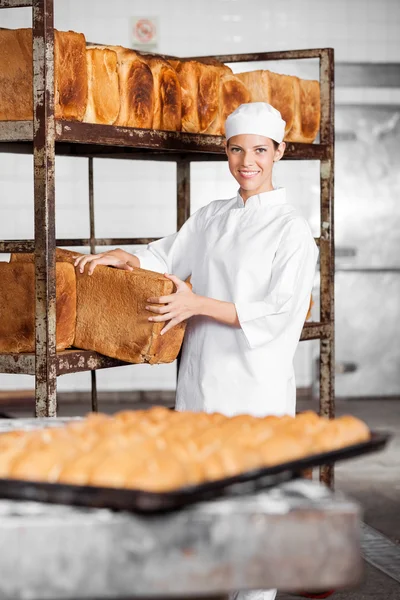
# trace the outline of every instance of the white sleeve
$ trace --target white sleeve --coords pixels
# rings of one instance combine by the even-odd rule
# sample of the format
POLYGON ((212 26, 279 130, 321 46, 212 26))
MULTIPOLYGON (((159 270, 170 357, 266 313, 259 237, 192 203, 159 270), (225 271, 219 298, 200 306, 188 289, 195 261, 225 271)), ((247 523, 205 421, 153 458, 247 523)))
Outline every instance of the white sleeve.
POLYGON ((256 348, 266 344, 284 333, 287 326, 295 318, 300 334, 308 311, 318 255, 318 249, 306 222, 302 220, 296 220, 284 235, 280 243, 273 262, 271 279, 267 295, 260 301, 235 303, 238 319, 248 344, 249 348, 256 348))
POLYGON ((192 273, 193 258, 196 245, 196 228, 199 210, 185 222, 179 231, 149 244, 144 248, 134 253, 139 259, 141 268, 162 273, 167 273, 175 275, 185 281, 192 273))

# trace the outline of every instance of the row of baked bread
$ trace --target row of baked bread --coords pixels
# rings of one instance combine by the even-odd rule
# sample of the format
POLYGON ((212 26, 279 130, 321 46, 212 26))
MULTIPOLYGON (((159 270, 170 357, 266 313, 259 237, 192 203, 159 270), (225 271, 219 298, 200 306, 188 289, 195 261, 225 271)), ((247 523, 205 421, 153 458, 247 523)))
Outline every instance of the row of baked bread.
MULTIPOLYGON (((296 142, 312 142, 318 134, 320 118, 320 94, 318 82, 261 70, 235 75, 228 66, 215 60, 167 60, 158 55, 143 54, 118 46, 86 45, 85 35, 74 32, 55 31, 55 118, 119 126, 223 135, 225 118, 242 103, 257 101, 269 102, 279 110, 287 124, 285 140, 296 142)), ((32 29, 0 30, 0 120, 30 120, 33 114, 32 89, 32 29)))
MULTIPOLYGON (((145 310, 148 297, 172 294, 176 286, 162 274, 137 268, 131 272, 101 266, 90 276, 75 269, 73 265, 74 257, 80 254, 57 248, 56 257, 56 334, 57 350, 62 350, 71 346, 95 351, 110 357, 133 363, 168 363, 175 360, 183 340, 185 323, 178 324, 164 335, 160 335, 163 324, 148 321, 149 312, 145 310)), ((12 254, 10 263, 0 261, 0 353, 34 352, 35 346, 35 278, 33 254, 12 254)))
POLYGON ((294 418, 288 416, 259 418, 246 415, 227 417, 218 413, 180 413, 159 407, 144 411, 124 411, 112 416, 91 414, 80 422, 74 422, 63 427, 23 432, 13 432, 0 435, 0 477, 84 485, 136 488, 151 491, 164 491, 232 476, 261 467, 272 466, 322 452, 341 448, 370 439, 370 432, 365 423, 349 415, 330 421, 311 412, 303 413, 294 418))

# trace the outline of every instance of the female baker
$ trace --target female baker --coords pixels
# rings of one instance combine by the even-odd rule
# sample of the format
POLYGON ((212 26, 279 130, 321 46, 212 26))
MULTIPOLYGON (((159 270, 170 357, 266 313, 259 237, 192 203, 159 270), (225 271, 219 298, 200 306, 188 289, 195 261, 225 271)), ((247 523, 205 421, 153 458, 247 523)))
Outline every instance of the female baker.
MULTIPOLYGON (((274 163, 281 159, 285 149, 284 137, 285 125, 279 112, 267 103, 251 103, 242 105, 227 118, 225 126, 229 169, 240 186, 237 195, 231 199, 213 201, 193 214, 177 233, 152 243, 134 255, 118 250, 78 258, 75 263, 83 271, 88 262, 90 275, 97 265, 108 265, 131 270, 131 265, 163 273, 176 284, 176 292, 171 295, 148 299, 149 321, 166 322, 161 334, 187 319, 177 386, 176 410, 220 412, 230 416, 245 412, 255 416, 295 414, 295 386, 293 359, 308 309, 318 251, 307 223, 286 201, 284 188, 273 189, 272 172, 274 163), (191 276, 192 289, 183 281, 191 276)), ((230 600, 274 600, 276 589, 233 593, 230 600)))
POLYGON ((307 223, 286 200, 284 188, 274 188, 272 182, 273 164, 282 158, 285 148, 284 138, 285 124, 279 112, 268 104, 255 102, 241 105, 226 120, 226 149, 230 172, 239 184, 238 194, 230 199, 213 201, 193 214, 177 233, 153 242, 133 255, 119 249, 99 254, 80 257, 75 261, 82 273, 87 262, 89 275, 97 265, 107 265, 130 270, 134 266, 163 273, 176 284, 176 292, 171 295, 148 299, 149 321, 166 322, 162 334, 182 321, 187 320, 177 385, 176 410, 220 412, 230 416, 245 412, 255 416, 295 414, 295 392, 293 358, 308 310, 318 251, 307 223), (191 276, 192 289, 183 281, 191 276))

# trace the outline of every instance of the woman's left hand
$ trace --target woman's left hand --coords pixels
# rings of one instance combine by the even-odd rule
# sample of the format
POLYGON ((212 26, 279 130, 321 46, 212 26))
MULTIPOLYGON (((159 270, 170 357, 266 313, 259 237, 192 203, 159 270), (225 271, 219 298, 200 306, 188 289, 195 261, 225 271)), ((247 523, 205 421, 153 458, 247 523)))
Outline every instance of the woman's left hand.
POLYGON ((150 304, 162 304, 163 306, 158 307, 146 305, 146 309, 158 315, 149 317, 148 321, 157 322, 170 321, 161 331, 161 335, 165 334, 167 331, 179 323, 188 319, 192 316, 199 314, 200 303, 201 297, 195 294, 187 284, 174 275, 163 274, 175 284, 176 288, 176 292, 168 296, 154 297, 148 298, 147 301, 150 304))

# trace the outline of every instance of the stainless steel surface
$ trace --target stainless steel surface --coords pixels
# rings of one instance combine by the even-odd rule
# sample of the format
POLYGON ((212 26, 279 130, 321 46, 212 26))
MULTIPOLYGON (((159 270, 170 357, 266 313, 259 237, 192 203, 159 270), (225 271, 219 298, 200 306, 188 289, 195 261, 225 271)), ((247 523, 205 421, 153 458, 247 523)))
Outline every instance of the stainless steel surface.
POLYGON ((306 587, 335 588, 358 584, 361 574, 359 539, 359 509, 356 505, 315 482, 298 481, 259 494, 198 504, 183 511, 162 516, 147 518, 139 515, 91 509, 79 509, 34 503, 0 501, 0 535, 5 552, 0 553, 0 596, 12 599, 139 597, 197 596, 228 592, 236 589, 277 587, 282 590, 292 590, 306 587))
POLYGON ((399 325, 400 307, 400 206, 399 202, 400 182, 399 162, 400 148, 400 107, 351 106, 338 106, 336 110, 337 132, 351 134, 352 138, 340 139, 336 144, 336 204, 337 242, 339 246, 351 246, 355 251, 353 256, 337 257, 336 290, 337 317, 336 322, 337 360, 358 363, 357 372, 338 375, 336 381, 337 396, 344 397, 398 396, 400 392, 400 348, 394 341, 400 333, 399 325))
POLYGON ((381 571, 399 583, 400 583, 400 546, 389 539, 381 533, 368 525, 363 523, 361 533, 361 542, 362 556, 367 562, 381 571))

